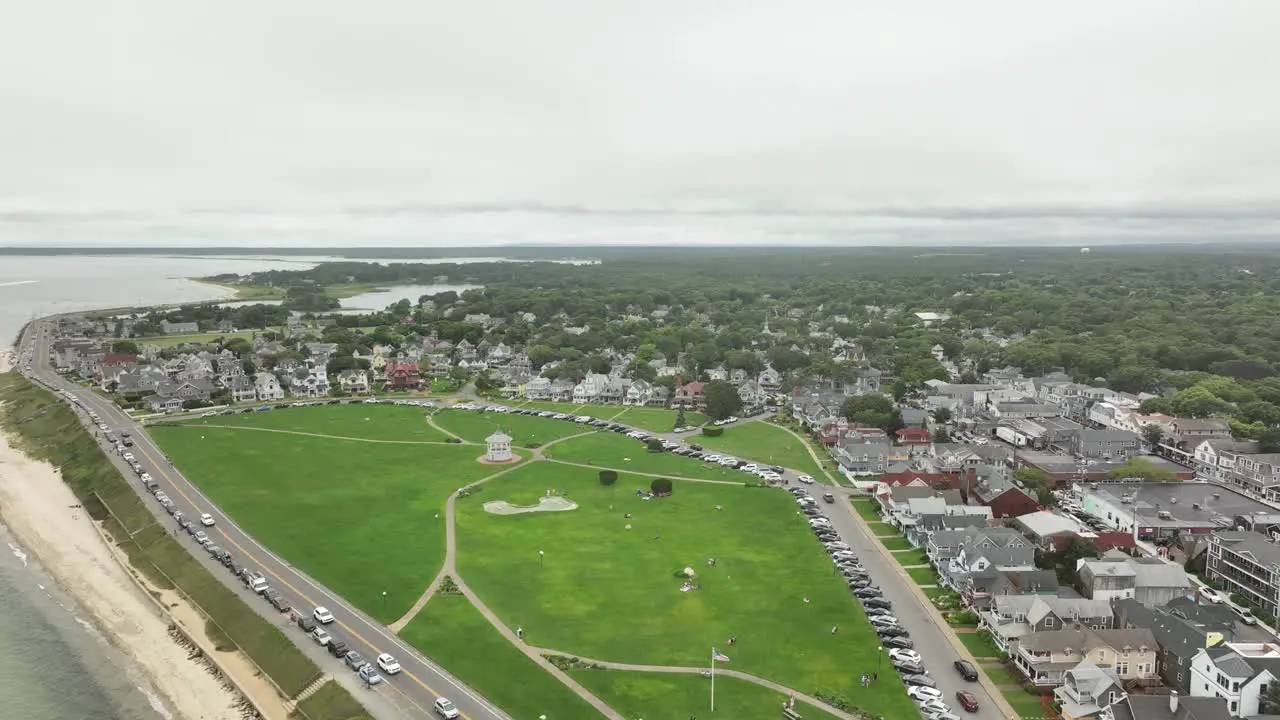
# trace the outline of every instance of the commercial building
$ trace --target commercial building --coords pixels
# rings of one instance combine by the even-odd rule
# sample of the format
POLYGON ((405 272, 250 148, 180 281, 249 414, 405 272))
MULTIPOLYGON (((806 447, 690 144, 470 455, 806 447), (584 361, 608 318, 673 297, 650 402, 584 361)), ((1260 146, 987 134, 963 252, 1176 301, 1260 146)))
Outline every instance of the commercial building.
POLYGON ((1210 538, 1206 563, 1206 573, 1210 579, 1219 580, 1227 592, 1241 594, 1265 612, 1274 616, 1280 613, 1280 546, 1253 532, 1233 530, 1213 534, 1210 538))
POLYGON ((1238 515, 1249 515, 1270 510, 1262 503, 1219 486, 1205 483, 1095 483, 1076 487, 1081 506, 1085 512, 1098 518, 1112 529, 1127 532, 1137 531, 1138 539, 1149 540, 1172 537, 1182 533, 1202 534, 1235 527, 1234 518, 1238 515))

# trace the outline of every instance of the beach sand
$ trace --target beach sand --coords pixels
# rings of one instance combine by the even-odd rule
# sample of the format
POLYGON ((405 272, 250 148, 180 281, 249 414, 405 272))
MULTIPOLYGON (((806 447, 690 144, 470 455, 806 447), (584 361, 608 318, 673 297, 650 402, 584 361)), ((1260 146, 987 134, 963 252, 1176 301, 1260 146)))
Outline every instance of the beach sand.
MULTIPOLYGON (((160 592, 165 612, 140 590, 135 580, 121 563, 128 560, 104 539, 93 521, 75 506, 79 502, 52 465, 30 459, 10 445, 7 438, 0 436, 0 514, 13 535, 36 557, 54 579, 90 613, 96 626, 119 648, 134 659, 177 716, 189 720, 240 720, 243 716, 237 705, 240 699, 169 635, 170 621, 178 623, 271 720, 284 720, 288 714, 278 694, 258 675, 241 653, 215 652, 213 643, 205 636, 203 618, 174 592, 160 592)), ((0 352, 0 372, 8 371, 11 356, 8 351, 0 352)))

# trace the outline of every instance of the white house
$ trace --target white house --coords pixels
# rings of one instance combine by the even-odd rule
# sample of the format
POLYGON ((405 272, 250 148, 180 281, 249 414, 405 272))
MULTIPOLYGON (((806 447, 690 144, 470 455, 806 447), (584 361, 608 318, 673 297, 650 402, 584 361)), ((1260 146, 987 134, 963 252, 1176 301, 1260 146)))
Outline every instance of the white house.
POLYGON ((550 396, 552 381, 548 378, 539 376, 528 381, 525 385, 525 397, 530 400, 547 400, 550 396))
POLYGON ((1277 681, 1280 670, 1280 645, 1273 643, 1224 643, 1214 647, 1199 650, 1191 661, 1190 693, 1192 697, 1220 697, 1226 699, 1229 712, 1236 717, 1249 717, 1259 714, 1259 701, 1268 684, 1277 681))
POLYGON ((339 375, 339 384, 342 392, 352 394, 361 394, 369 392, 369 380, 367 372, 362 369, 350 369, 342 371, 339 375))
POLYGON ((273 401, 282 400, 285 395, 284 391, 278 379, 274 374, 267 372, 258 372, 254 378, 254 387, 256 400, 261 401, 273 401))

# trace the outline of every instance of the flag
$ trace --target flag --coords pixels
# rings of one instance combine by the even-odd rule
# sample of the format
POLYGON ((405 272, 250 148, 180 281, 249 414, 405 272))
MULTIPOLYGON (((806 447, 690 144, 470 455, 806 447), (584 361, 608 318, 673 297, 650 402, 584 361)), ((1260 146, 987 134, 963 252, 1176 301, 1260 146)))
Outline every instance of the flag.
POLYGON ((730 658, 727 656, 718 652, 714 647, 712 650, 712 662, 730 662, 730 658))

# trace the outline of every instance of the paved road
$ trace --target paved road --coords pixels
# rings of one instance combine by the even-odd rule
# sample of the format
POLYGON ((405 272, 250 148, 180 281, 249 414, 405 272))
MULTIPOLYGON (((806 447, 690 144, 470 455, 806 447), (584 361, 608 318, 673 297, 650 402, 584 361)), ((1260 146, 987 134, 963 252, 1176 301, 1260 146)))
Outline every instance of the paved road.
MULTIPOLYGON (((357 676, 293 626, 267 602, 254 594, 194 542, 181 535, 182 544, 216 577, 246 600, 250 607, 280 627, 325 672, 350 689, 379 720, 434 717, 429 708, 437 696, 447 696, 469 720, 509 720, 506 714, 418 653, 386 629, 266 549, 236 525, 166 461, 163 454, 135 422, 112 403, 88 389, 65 380, 50 368, 48 346, 52 339, 48 323, 37 322, 30 325, 19 348, 19 368, 25 367, 27 353, 32 353, 31 375, 51 387, 73 392, 84 406, 82 413, 92 410, 115 432, 131 432, 135 445, 129 450, 188 518, 197 519, 201 512, 210 512, 218 519, 215 527, 206 529, 217 544, 232 554, 237 563, 262 570, 270 585, 280 591, 296 608, 308 611, 319 604, 329 608, 337 618, 330 631, 371 661, 379 652, 393 653, 405 670, 374 689, 365 688, 357 676)), ((164 526, 176 529, 176 525, 139 482, 129 482, 164 526)), ((135 475, 113 451, 108 454, 130 480, 135 475)))
POLYGON ((892 611, 901 625, 909 631, 915 649, 924 659, 924 666, 937 683, 953 713, 982 720, 994 720, 1006 717, 982 684, 963 680, 953 667, 954 662, 962 658, 951 643, 952 630, 940 627, 934 616, 932 606, 926 604, 901 566, 857 518, 849 504, 842 500, 834 504, 822 504, 825 513, 842 540, 849 544, 875 583, 892 604, 892 611), (980 707, 977 713, 965 713, 954 699, 958 690, 970 691, 977 697, 980 707))

